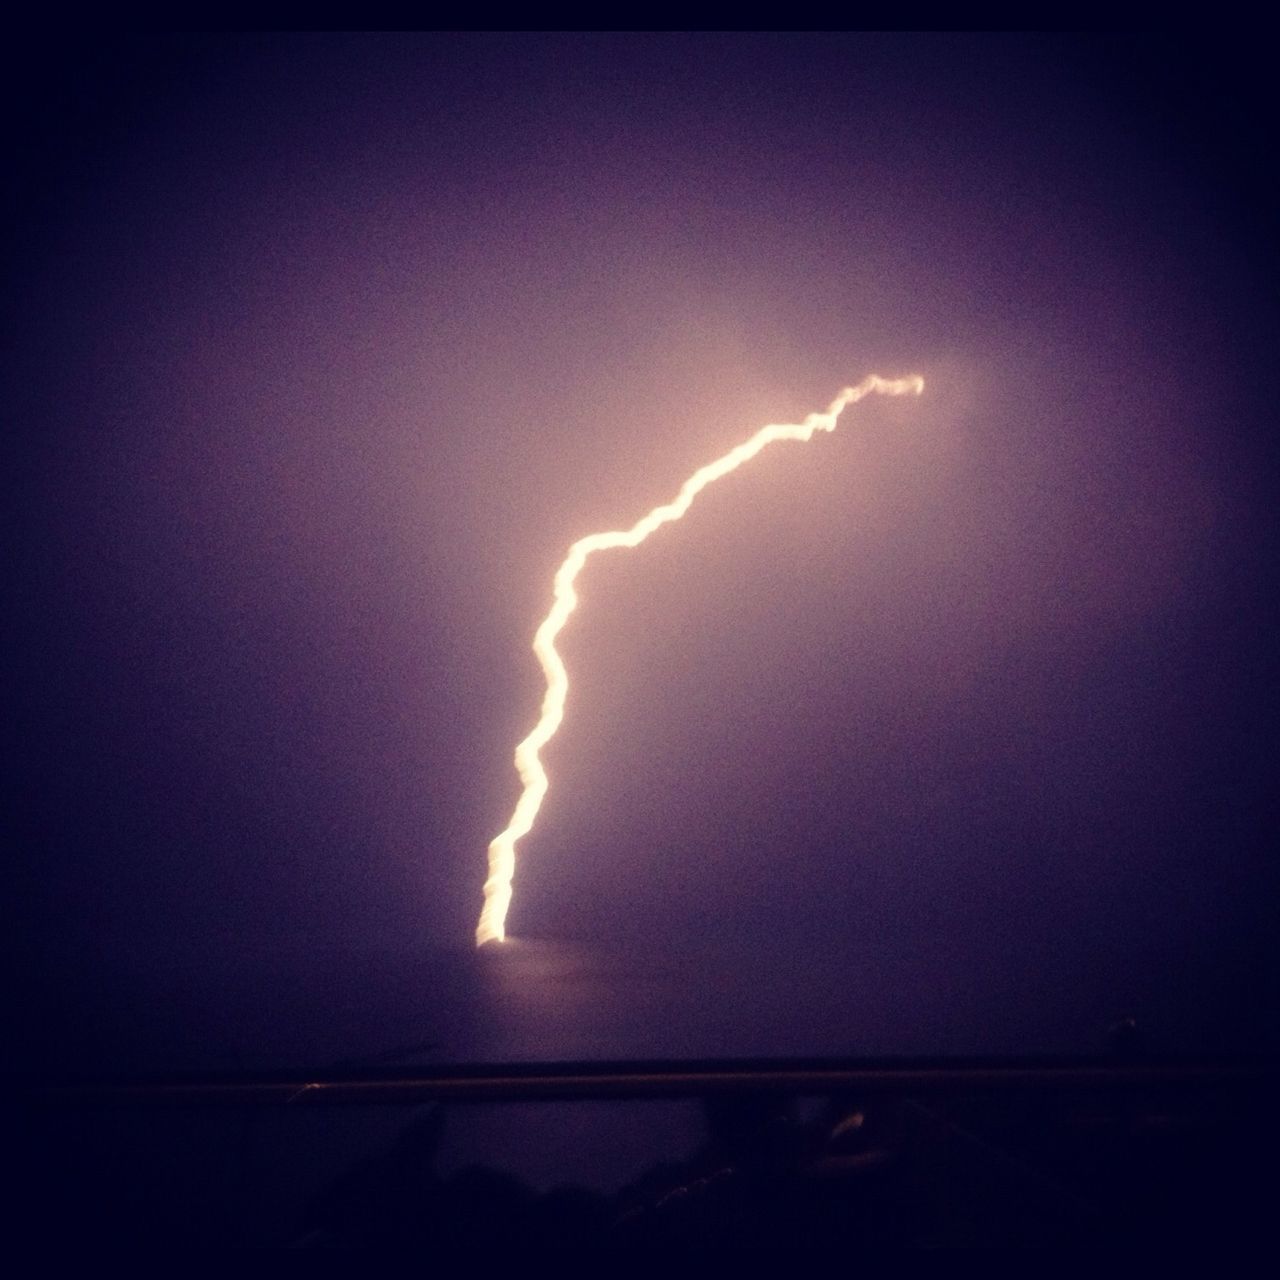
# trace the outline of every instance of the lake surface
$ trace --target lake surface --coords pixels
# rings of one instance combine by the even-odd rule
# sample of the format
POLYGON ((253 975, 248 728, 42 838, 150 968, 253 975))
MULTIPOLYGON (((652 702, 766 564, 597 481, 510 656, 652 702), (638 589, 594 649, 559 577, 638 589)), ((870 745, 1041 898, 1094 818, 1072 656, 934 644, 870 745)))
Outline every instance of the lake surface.
POLYGON ((560 939, 515 939, 479 950, 250 946, 176 959, 118 954, 33 992, 19 1017, 11 1060, 19 1070, 89 1073, 140 1071, 308 1070, 440 1063, 821 1056, 1089 1054, 1106 1050, 1108 1029, 1122 1016, 1135 1016, 1147 1042, 1158 1053, 1205 1053, 1268 1047, 1271 1030, 1250 1020, 1244 982, 1238 1007, 1222 1001, 1223 975, 1199 987, 1185 975, 1149 964, 1129 974, 1118 966, 1077 975, 1038 956, 920 954, 878 959, 872 946, 851 944, 841 953, 765 957, 744 943, 664 951, 635 942, 607 946, 560 939))

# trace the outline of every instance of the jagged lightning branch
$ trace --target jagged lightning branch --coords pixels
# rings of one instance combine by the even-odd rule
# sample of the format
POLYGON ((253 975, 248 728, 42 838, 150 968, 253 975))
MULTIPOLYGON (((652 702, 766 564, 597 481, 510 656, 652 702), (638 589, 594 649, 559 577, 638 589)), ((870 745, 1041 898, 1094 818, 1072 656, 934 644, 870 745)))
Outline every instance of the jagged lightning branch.
POLYGON ((550 784, 539 754, 561 725, 569 685, 567 671, 554 643, 578 603, 574 584, 588 557, 597 552, 620 547, 635 548, 663 525, 682 518, 700 491, 756 456, 769 444, 781 440, 809 440, 816 431, 833 432, 843 409, 873 392, 896 395, 922 392, 924 383, 920 375, 888 381, 873 374, 855 387, 845 387, 825 412, 810 414, 802 424, 774 424, 763 427, 754 436, 690 475, 672 501, 653 509, 628 530, 591 534, 573 543, 554 577, 552 608, 535 633, 533 648, 545 675, 547 686, 539 719, 533 730, 515 749, 515 767, 524 786, 508 826, 488 845, 488 877, 484 885, 484 903, 476 932, 477 945, 505 938, 505 918, 511 901, 516 842, 530 831, 550 784))

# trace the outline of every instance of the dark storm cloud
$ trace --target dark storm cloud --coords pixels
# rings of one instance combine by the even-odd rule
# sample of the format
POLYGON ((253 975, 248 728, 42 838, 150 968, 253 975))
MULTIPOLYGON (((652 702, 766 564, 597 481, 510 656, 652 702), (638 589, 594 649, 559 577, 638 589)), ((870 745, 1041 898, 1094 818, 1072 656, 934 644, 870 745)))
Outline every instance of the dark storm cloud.
MULTIPOLYGON (((1274 659, 1265 632, 1274 599, 1274 448, 1264 371, 1274 335, 1273 265, 1256 162, 1258 84, 1212 49, 1171 41, 974 37, 249 37, 123 39, 35 51, 41 86, 17 97, 4 380, 10 416, 14 865, 25 953, 44 976, 156 949, 217 968, 254 946, 466 944, 478 906, 485 848, 517 794, 509 753, 535 717, 541 686, 527 643, 571 539, 632 520, 764 421, 797 419, 867 372, 924 374, 922 401, 856 407, 835 437, 771 452, 636 555, 591 565, 564 647, 575 681, 565 728, 548 756, 554 787, 517 881, 516 932, 597 940, 616 934, 827 973, 819 984, 903 991, 905 1037, 1003 1000, 1015 1025, 1061 1041, 1135 1000, 1167 1013, 1185 996, 1190 1037, 1263 1036, 1272 969, 1274 659)), ((814 1040, 843 1048, 847 1031, 818 1015, 814 1040)))

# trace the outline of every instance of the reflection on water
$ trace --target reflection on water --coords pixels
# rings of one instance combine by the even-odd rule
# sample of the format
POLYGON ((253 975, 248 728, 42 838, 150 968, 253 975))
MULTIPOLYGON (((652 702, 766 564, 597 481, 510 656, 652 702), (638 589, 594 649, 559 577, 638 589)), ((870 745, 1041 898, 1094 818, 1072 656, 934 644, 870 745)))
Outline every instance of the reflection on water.
POLYGON ((1053 970, 1044 957, 980 958, 933 952, 885 958, 869 947, 821 956, 756 952, 747 943, 675 950, 633 942, 585 943, 553 938, 518 938, 480 949, 356 949, 322 945, 237 949, 191 957, 186 964, 142 956, 101 966, 63 983, 56 996, 37 1002, 12 1054, 19 1069, 101 1071, 332 1069, 438 1063, 759 1057, 1089 1053, 1103 1049, 1107 1028, 1125 1013, 1135 1013, 1154 1048, 1177 1052, 1246 1048, 1185 985, 1134 982, 1116 968, 1085 982, 1053 970))
POLYGON ((492 1060, 565 1060, 606 1057, 683 1057, 680 1028, 687 1011, 681 998, 681 969, 670 958, 561 940, 509 937, 504 943, 483 947, 475 956, 486 1006, 484 1028, 491 1038, 481 1055, 492 1060))

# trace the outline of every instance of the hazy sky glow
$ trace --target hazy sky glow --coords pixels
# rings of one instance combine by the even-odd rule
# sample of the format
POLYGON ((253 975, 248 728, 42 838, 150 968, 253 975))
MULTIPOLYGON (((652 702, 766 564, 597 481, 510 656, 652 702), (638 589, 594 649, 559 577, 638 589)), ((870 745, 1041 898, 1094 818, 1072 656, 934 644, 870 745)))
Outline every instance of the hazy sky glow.
MULTIPOLYGON (((530 643, 555 568, 573 538, 632 519, 763 423, 795 421, 868 373, 924 375, 921 399, 865 402, 841 431, 725 479, 642 553, 594 561, 561 648, 574 674, 573 711, 546 756, 556 784, 525 843, 513 933, 620 947, 720 963, 711 995, 734 1045, 752 1043, 733 956, 865 995, 867 1024, 905 1049, 982 1047, 993 1007, 1013 1045, 1068 1044, 1134 1007, 1181 1045, 1275 1044, 1275 644, 1274 254, 1257 162, 1259 83, 1213 48, 1131 38, 596 36, 130 38, 34 50, 40 109, 10 104, 13 165, 3 361, 8 486, 11 901, 23 986, 48 1007, 104 1008, 96 986, 146 969, 208 977, 334 949, 391 956, 470 946, 487 844, 516 797, 509 758, 542 697, 530 643)), ((814 995, 813 1044, 856 1048, 858 1029, 814 995)), ((442 979, 436 999, 484 1016, 442 979)), ((660 1000, 641 1040, 662 1049, 660 1000)))

